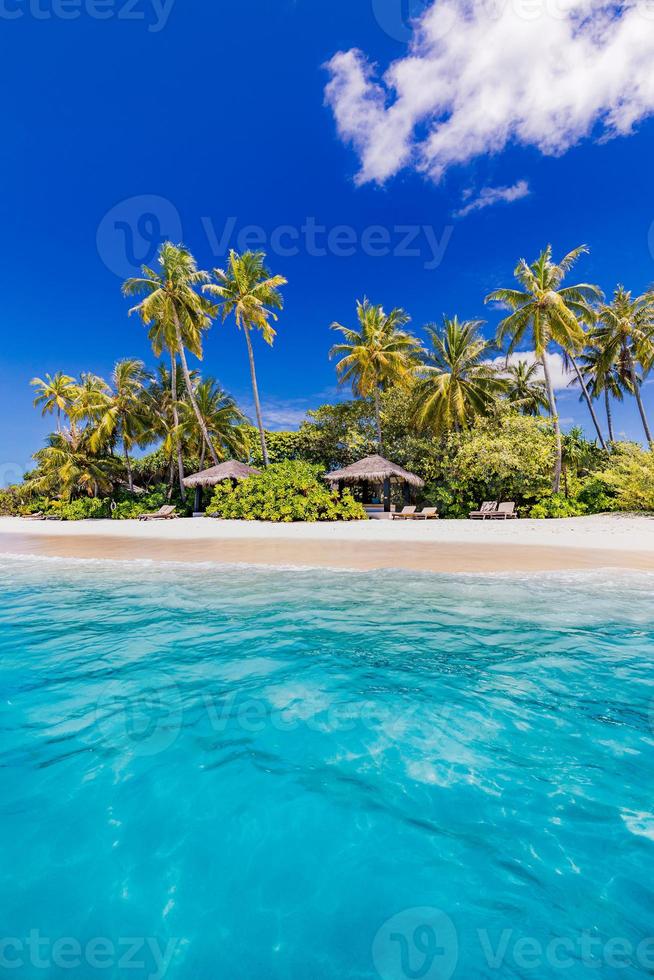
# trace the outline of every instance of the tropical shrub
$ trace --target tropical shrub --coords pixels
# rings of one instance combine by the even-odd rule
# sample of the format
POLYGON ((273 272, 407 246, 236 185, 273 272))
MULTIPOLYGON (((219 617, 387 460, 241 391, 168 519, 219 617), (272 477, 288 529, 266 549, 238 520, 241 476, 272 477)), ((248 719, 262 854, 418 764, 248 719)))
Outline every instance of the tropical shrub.
POLYGON ((67 502, 57 501, 51 501, 46 508, 46 513, 66 521, 73 521, 108 518, 109 514, 109 500, 95 497, 86 497, 67 502))
POLYGON ((599 474, 591 476, 584 481, 576 496, 578 501, 586 507, 586 512, 590 514, 604 513, 618 510, 615 492, 609 487, 599 474))
POLYGON ((624 443, 615 446, 608 468, 598 475, 608 492, 614 494, 614 509, 625 511, 654 511, 654 451, 646 450, 636 444, 624 443))
POLYGON ((496 419, 479 421, 470 433, 465 435, 453 461, 453 468, 458 480, 475 486, 484 499, 513 500, 523 502, 541 497, 551 484, 551 471, 555 448, 554 438, 550 423, 542 419, 510 413, 496 419))
POLYGON ((578 498, 566 498, 564 494, 558 493, 545 498, 531 508, 529 512, 529 517, 539 519, 557 519, 581 516, 588 512, 586 505, 581 502, 578 498))
POLYGON ((112 504, 110 515, 113 520, 127 520, 139 518, 142 514, 155 512, 167 503, 167 496, 165 487, 160 487, 149 493, 138 496, 130 495, 112 504))
POLYGON ((13 486, 4 489, 0 489, 0 516, 16 516, 24 512, 25 506, 25 494, 21 494, 19 487, 13 486))
POLYGON ((257 520, 277 522, 358 520, 367 517, 363 508, 346 489, 341 498, 336 492, 331 491, 321 477, 320 467, 292 460, 272 465, 261 473, 233 486, 228 482, 218 484, 206 512, 210 515, 227 519, 257 520))

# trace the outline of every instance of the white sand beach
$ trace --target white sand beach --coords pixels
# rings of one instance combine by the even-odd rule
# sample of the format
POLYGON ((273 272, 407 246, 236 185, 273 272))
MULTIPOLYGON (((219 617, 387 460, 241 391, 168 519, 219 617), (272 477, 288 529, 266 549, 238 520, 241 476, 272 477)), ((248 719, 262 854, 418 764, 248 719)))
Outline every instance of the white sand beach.
POLYGON ((144 559, 183 562, 214 562, 366 569, 391 568, 449 572, 538 571, 607 568, 654 570, 654 517, 611 514, 563 520, 539 521, 372 521, 347 523, 287 524, 190 519, 146 523, 135 521, 30 522, 17 518, 0 518, 0 553, 121 560, 144 559))

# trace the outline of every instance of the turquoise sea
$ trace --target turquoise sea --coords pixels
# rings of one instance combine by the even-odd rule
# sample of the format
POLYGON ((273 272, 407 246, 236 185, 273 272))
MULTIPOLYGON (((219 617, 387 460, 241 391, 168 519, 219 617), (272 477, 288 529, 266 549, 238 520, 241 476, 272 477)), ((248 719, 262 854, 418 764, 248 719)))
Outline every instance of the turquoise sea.
POLYGON ((447 980, 454 978, 645 977, 654 976, 654 577, 624 574, 479 577, 79 562, 6 558, 0 565, 0 976, 194 980, 447 980))

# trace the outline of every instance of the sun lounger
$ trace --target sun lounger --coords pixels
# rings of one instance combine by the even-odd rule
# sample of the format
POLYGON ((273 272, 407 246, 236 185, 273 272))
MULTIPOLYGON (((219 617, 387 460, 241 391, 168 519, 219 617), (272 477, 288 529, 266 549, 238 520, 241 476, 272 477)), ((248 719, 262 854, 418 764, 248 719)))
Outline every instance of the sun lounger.
POLYGON ((471 512, 469 516, 472 519, 479 519, 484 520, 491 517, 497 510, 497 501, 487 501, 482 504, 481 510, 471 512))
POLYGON ((35 512, 37 513, 26 515, 21 515, 23 520, 46 520, 45 515, 41 512, 35 512))
POLYGON ((499 504, 497 511, 491 514, 491 519, 505 520, 518 518, 515 512, 515 502, 503 502, 499 504))
POLYGON ((439 515, 437 507, 424 507, 421 512, 418 512, 413 515, 415 520, 420 520, 439 519, 439 515))
POLYGON ((415 515, 416 510, 416 506, 405 506, 401 512, 394 513, 391 515, 393 520, 397 519, 400 520, 412 519, 415 515))
POLYGON ((159 511, 149 514, 143 514, 139 516, 139 520, 143 521, 156 520, 165 520, 177 518, 174 505, 166 505, 161 507, 159 511))

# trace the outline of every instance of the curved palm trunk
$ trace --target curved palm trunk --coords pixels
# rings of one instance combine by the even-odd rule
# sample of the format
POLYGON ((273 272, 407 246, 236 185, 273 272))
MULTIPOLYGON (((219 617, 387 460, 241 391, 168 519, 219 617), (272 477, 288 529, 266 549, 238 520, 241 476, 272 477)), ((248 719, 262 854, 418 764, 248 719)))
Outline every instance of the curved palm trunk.
POLYGON ((628 355, 629 370, 633 388, 647 441, 651 445, 653 441, 641 394, 640 387, 637 376, 635 362, 629 350, 628 355))
POLYGON ((554 430, 556 447, 556 455, 553 479, 553 492, 558 493, 560 489, 562 466, 562 439, 558 416, 557 406, 546 354, 546 351, 541 358, 541 364, 543 368, 548 396, 550 412, 554 430))
POLYGON ((614 437, 612 413, 610 398, 610 394, 608 388, 604 388, 605 407, 610 444, 615 441, 614 437))
POLYGON ((177 409, 177 363, 175 354, 171 349, 170 353, 171 359, 171 396, 173 421, 175 428, 175 435, 174 439, 177 458, 180 492, 183 499, 185 494, 184 481, 184 468, 182 452, 179 436, 179 417, 177 409))
POLYGON ((256 415, 260 438, 264 467, 268 467, 269 463, 268 453, 261 411, 254 358, 249 329, 247 325, 243 327, 247 345, 253 395, 256 415))
POLYGON ((383 439, 381 417, 381 403, 379 386, 376 385, 374 393, 375 415, 376 429, 379 452, 382 455, 382 447, 383 439))
POLYGON ((578 366, 574 357, 570 355, 570 358, 580 385, 586 402, 597 433, 602 449, 606 450, 607 448, 600 425, 585 382, 582 374, 578 366))
POLYGON ((181 363, 187 393, 199 426, 214 463, 214 465, 218 465, 218 459, 205 422, 199 409, 193 388, 187 363, 185 354, 185 350, 181 333, 181 329, 177 315, 175 313, 175 329, 177 345, 181 363))

